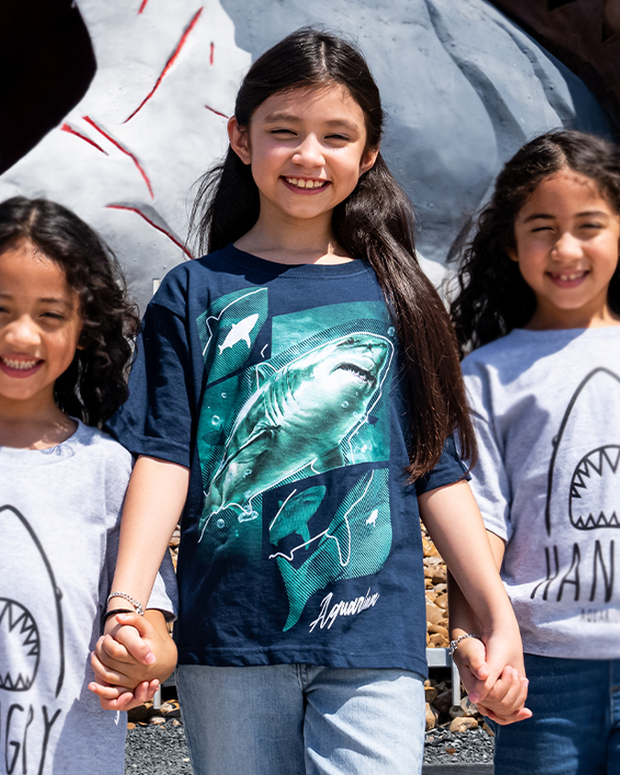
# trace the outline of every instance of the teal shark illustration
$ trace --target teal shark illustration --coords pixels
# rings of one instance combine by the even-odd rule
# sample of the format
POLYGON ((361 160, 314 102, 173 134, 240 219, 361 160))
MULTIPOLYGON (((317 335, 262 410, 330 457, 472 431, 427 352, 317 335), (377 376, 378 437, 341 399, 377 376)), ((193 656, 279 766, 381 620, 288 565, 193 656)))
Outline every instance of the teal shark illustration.
POLYGON ((271 556, 277 563, 284 581, 289 601, 289 614, 283 630, 288 630, 297 623, 307 602, 314 593, 341 579, 351 579, 376 573, 383 565, 391 549, 392 533, 388 491, 388 469, 381 469, 364 475, 345 499, 327 529, 289 553, 279 552, 271 556), (299 567, 295 567, 295 555, 301 548, 308 549, 314 543, 316 547, 299 567))
POLYGON ((280 509, 270 525, 269 530, 269 538, 271 543, 275 545, 284 537, 296 533, 305 541, 311 541, 307 523, 316 512, 326 492, 326 486, 317 486, 309 488, 295 496, 293 491, 292 497, 280 503, 280 509))
POLYGON ((321 345, 292 361, 279 370, 269 374, 242 407, 229 436, 222 460, 206 494, 201 524, 202 534, 213 516, 229 508, 235 511, 240 522, 258 517, 251 504, 253 498, 306 468, 311 475, 346 465, 340 445, 364 421, 377 400, 393 354, 393 344, 385 337, 365 332, 356 332, 321 345))

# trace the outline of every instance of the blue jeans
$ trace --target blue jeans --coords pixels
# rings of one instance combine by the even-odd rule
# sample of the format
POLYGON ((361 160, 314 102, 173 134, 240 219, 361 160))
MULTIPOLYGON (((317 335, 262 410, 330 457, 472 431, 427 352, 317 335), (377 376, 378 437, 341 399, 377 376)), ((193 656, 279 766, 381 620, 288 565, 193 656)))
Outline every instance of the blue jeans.
POLYGON ((414 672, 383 669, 342 669, 299 664, 247 667, 221 667, 178 665, 176 677, 182 714, 195 775, 408 775, 415 775, 421 771, 425 720, 423 678, 414 672))
POLYGON ((495 775, 618 775, 620 771, 620 661, 564 659, 525 655, 525 669, 530 683, 527 704, 533 713, 532 719, 502 727, 496 726, 495 775))

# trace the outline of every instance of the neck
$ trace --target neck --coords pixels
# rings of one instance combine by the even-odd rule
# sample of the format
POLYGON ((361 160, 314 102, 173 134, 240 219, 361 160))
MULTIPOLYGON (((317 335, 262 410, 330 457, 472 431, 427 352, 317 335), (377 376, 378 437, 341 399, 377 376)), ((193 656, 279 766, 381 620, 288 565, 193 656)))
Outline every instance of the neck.
POLYGON ((58 445, 74 434, 77 428, 77 423, 60 411, 56 405, 51 409, 39 412, 27 413, 19 411, 20 407, 14 407, 13 411, 3 403, 0 407, 0 446, 25 449, 45 449, 58 445))
POLYGON ((276 219, 272 215, 268 218, 262 215, 252 229, 234 243, 236 247, 261 258, 278 263, 289 264, 338 264, 354 260, 336 241, 331 226, 331 212, 328 217, 301 221, 281 216, 276 219))
POLYGON ((532 318, 524 328, 531 330, 560 330, 579 329, 620 326, 620 316, 613 312, 607 303, 602 306, 598 306, 592 309, 563 310, 560 315, 556 310, 547 310, 539 304, 532 318))

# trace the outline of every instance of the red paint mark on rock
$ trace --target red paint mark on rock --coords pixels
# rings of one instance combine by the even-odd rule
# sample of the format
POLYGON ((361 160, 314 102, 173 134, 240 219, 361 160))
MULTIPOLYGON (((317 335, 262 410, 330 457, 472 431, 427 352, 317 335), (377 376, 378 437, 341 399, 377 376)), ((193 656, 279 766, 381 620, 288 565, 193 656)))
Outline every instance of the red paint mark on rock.
POLYGON ((155 222, 154 218, 147 215, 137 206, 133 205, 115 204, 108 204, 105 209, 113 209, 134 212, 142 218, 151 226, 160 232, 164 234, 187 255, 190 259, 194 259, 194 256, 178 237, 176 237, 163 221, 159 224, 155 222))
POLYGON ((203 10, 202 6, 193 17, 163 69, 158 78, 153 88, 140 104, 123 123, 126 123, 134 117, 153 96, 161 84, 166 75, 179 55, 186 42, 189 35, 196 24, 203 10))
POLYGON ((78 137, 91 145, 104 154, 109 155, 108 153, 95 142, 85 135, 76 130, 66 123, 64 123, 60 128, 61 130, 74 135, 78 137))
POLYGON ((226 119, 230 118, 229 117, 213 108, 208 105, 204 105, 206 106, 204 107, 213 113, 226 119))
POLYGON ((116 140, 108 133, 96 124, 95 121, 88 116, 83 116, 83 119, 88 123, 125 155, 129 156, 132 160, 142 176, 146 184, 152 199, 154 196, 153 190, 149 179, 137 158, 133 153, 123 146, 120 142, 116 140))
POLYGON ((138 11, 138 14, 142 14, 148 2, 148 0, 143 0, 138 11))
POLYGON ((214 44, 215 43, 211 42, 210 47, 210 65, 213 65, 214 61, 214 44))

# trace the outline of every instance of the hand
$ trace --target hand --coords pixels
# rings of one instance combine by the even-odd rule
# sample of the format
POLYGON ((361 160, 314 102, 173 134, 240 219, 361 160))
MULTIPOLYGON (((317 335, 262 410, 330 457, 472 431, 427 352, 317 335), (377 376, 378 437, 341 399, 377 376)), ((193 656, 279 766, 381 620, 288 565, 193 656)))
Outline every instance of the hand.
POLYGON ((462 680, 471 701, 475 703, 481 712, 500 725, 505 725, 529 718, 533 714, 525 705, 528 683, 524 673, 521 653, 511 654, 502 646, 496 646, 497 639, 491 637, 488 641, 488 649, 483 641, 473 638, 467 638, 460 642, 454 656, 462 680), (510 661, 521 669, 510 666, 510 661))
POLYGON ((150 682, 145 681, 137 685, 133 691, 119 686, 114 686, 93 682, 89 683, 88 687, 91 691, 99 696, 100 703, 102 708, 107 710, 126 711, 152 700, 160 685, 159 680, 155 679, 150 682))

